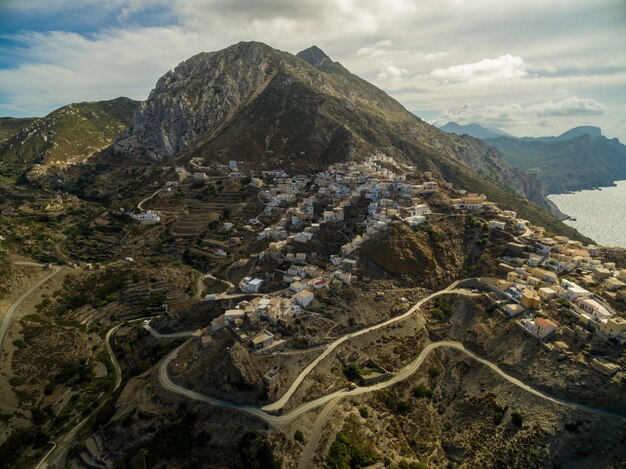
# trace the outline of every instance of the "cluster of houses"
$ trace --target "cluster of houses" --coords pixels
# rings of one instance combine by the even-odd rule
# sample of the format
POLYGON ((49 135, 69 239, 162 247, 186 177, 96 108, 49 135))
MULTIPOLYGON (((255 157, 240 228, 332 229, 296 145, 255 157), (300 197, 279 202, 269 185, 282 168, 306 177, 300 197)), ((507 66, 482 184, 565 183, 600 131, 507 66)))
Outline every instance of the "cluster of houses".
POLYGON ((626 300, 626 270, 619 270, 610 262, 603 262, 596 257, 599 248, 560 236, 547 237, 543 228, 518 217, 514 211, 502 210, 484 195, 453 188, 450 183, 434 179, 429 171, 420 173, 382 154, 376 154, 361 162, 338 163, 313 176, 289 176, 282 171, 264 171, 252 178, 252 184, 261 190, 258 195, 265 205, 264 214, 274 216, 276 221, 258 231, 258 238, 270 240, 269 247, 257 255, 260 260, 267 256, 290 262, 290 267, 281 273, 284 290, 270 292, 266 279, 251 275, 240 282, 241 292, 257 296, 249 301, 244 301, 215 320, 211 328, 215 331, 227 326, 257 350, 271 350, 284 342, 274 325, 286 326, 312 304, 319 289, 349 285, 356 280, 357 262, 350 257, 363 243, 396 221, 415 226, 423 223, 434 214, 423 196, 444 190, 456 195, 451 200, 452 208, 459 213, 473 213, 487 220, 491 228, 512 233, 504 256, 499 260, 499 267, 506 277, 498 279, 482 279, 490 289, 505 299, 503 310, 510 315, 519 317, 518 324, 535 337, 545 339, 562 326, 546 312, 566 306, 583 326, 605 338, 626 342, 626 323, 609 304, 626 300), (340 252, 331 255, 325 268, 309 264, 311 254, 305 246, 322 233, 325 225, 350 223, 350 207, 364 200, 367 206, 367 217, 359 220, 361 229, 341 246, 340 252))
MULTIPOLYGON (((626 299, 626 269, 618 270, 612 262, 603 262, 595 256, 599 248, 593 245, 585 246, 580 242, 562 236, 544 237, 544 228, 524 225, 526 236, 518 238, 519 242, 510 242, 507 246, 508 255, 500 259, 499 269, 505 273, 507 278, 488 280, 489 287, 510 301, 503 308, 511 316, 545 309, 550 310, 556 307, 567 308, 569 313, 584 327, 607 339, 613 339, 626 344, 626 319, 620 317, 612 306, 626 299)), ((549 318, 530 316, 519 320, 520 325, 537 337, 544 338, 556 331, 559 326, 558 322, 549 318)))

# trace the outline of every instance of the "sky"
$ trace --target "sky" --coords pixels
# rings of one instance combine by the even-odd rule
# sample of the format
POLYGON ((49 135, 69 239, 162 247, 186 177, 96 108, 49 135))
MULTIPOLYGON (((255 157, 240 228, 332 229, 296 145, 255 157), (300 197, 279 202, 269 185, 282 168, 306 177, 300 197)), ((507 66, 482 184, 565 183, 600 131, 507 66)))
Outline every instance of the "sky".
POLYGON ((144 101, 160 76, 197 52, 218 50, 238 42, 254 40, 294 53, 315 44, 354 73, 385 90, 409 110, 437 126, 452 121, 497 127, 518 136, 555 135, 577 125, 600 125, 605 135, 626 142, 626 0, 141 0, 0 0, 0 116, 40 116, 71 102, 103 100, 123 96, 144 101))

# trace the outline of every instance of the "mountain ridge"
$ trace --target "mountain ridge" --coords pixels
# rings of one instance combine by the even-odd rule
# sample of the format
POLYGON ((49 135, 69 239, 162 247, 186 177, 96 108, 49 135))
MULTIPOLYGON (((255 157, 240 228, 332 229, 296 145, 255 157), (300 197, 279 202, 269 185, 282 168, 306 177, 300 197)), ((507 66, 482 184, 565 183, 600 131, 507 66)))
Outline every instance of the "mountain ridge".
POLYGON ((507 137, 516 138, 514 136, 497 128, 488 128, 476 123, 472 123, 464 125, 459 124, 453 121, 451 121, 446 124, 439 127, 441 130, 459 135, 466 134, 473 137, 481 139, 490 138, 496 138, 500 136, 509 136, 507 137))
POLYGON ((57 109, 43 117, 34 119, 0 144, 0 165, 7 165, 27 171, 37 169, 44 172, 51 167, 77 163, 108 147, 127 127, 138 102, 124 97, 121 97, 106 101, 72 103, 57 109))

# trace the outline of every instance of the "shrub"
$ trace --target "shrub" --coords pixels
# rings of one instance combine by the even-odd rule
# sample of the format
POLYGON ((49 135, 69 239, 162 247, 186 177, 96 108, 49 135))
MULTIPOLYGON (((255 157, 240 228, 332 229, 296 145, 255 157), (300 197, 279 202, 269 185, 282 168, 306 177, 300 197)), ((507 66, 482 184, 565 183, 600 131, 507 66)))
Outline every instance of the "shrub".
POLYGON ((434 367, 430 367, 428 371, 429 375, 433 378, 437 377, 440 373, 440 372, 439 368, 432 366, 434 367))
POLYGON ((411 403, 405 400, 401 400, 397 402, 396 407, 396 411, 401 414, 405 414, 411 411, 411 403))
POLYGON ((333 469, 355 469, 369 466, 379 460, 379 457, 373 449, 369 446, 360 442, 349 436, 339 432, 331 446, 327 462, 327 467, 333 469))
POLYGON ((494 412, 493 421, 495 425, 500 425, 500 424, 504 418, 505 412, 506 414, 507 407, 504 407, 496 403, 493 403, 493 408, 494 412))
POLYGON ((514 425, 520 428, 522 427, 523 423, 523 416, 518 412, 513 412, 511 415, 511 420, 514 425))
POLYGON ((14 346, 18 348, 18 349, 22 349, 26 347, 26 345, 25 341, 21 339, 17 339, 12 342, 14 346))
POLYGON ((361 375, 361 371, 357 364, 353 363, 352 363, 343 368, 345 369, 343 371, 347 379, 351 381, 355 381, 359 380, 361 375))
POLYGON ((432 390, 420 384, 418 384, 413 387, 412 392, 414 397, 419 399, 420 398, 426 398, 430 399, 433 395, 432 390))
POLYGON ((39 426, 44 424, 48 421, 50 417, 49 413, 48 413, 43 410, 39 408, 36 408, 31 411, 31 419, 34 425, 39 426))
POLYGON ((369 412, 367 408, 363 407, 359 407, 359 413, 362 418, 368 418, 369 414, 369 412))
POLYGON ((304 435, 302 431, 300 430, 296 430, 294 434, 294 440, 298 442, 304 442, 304 435))
POLYGON ((26 381, 22 378, 18 376, 13 376, 15 377, 10 378, 9 382, 11 386, 16 387, 23 385, 25 382, 26 381))

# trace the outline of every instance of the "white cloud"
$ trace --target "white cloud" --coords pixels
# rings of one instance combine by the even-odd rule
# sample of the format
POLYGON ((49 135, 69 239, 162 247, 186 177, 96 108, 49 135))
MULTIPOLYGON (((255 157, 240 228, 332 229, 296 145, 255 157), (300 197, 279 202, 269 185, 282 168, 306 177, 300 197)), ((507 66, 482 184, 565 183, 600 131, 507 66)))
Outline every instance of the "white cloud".
POLYGON ((408 70, 394 66, 391 62, 385 62, 381 67, 377 77, 378 81, 385 81, 392 80, 390 81, 399 80, 409 74, 408 70))
POLYGON ((493 59, 483 59, 477 62, 459 65, 454 65, 447 68, 438 68, 429 73, 431 77, 442 83, 464 83, 472 85, 479 84, 487 84, 497 81, 519 78, 527 76, 527 65, 521 57, 507 54, 493 59))
POLYGON ((375 58, 388 55, 389 53, 389 49, 391 46, 391 41, 387 39, 379 41, 372 45, 360 48, 357 52, 357 56, 363 56, 369 58, 375 58))
MULTIPOLYGON (((546 121, 550 125, 565 125, 577 119, 592 119, 604 128, 612 126, 615 134, 626 138, 624 127, 618 123, 626 118, 626 63, 622 49, 626 10, 615 0, 578 1, 512 0, 297 0, 83 0, 79 6, 75 0, 25 0, 0 3, 0 22, 9 23, 11 11, 34 16, 34 23, 64 16, 87 19, 85 23, 97 28, 99 17, 115 22, 83 35, 60 32, 45 34, 25 34, 10 39, 23 41, 21 51, 3 49, 17 65, 0 69, 0 113, 42 114, 71 101, 104 99, 122 95, 144 100, 160 75, 197 52, 217 50, 243 40, 257 40, 293 53, 314 44, 366 80, 375 81, 412 111, 429 111, 434 117, 443 109, 458 111, 459 103, 469 103, 472 112, 480 111, 493 120, 497 118, 532 132, 533 121, 546 121), (168 20, 150 28, 150 16, 163 10, 168 20), (516 105, 522 108, 522 118, 515 119, 516 105), (547 23, 537 20, 556 17, 560 21, 547 23), (592 97, 596 102, 579 102, 592 97)), ((51 23, 49 30, 61 30, 51 23)))
POLYGON ((594 116, 601 115, 605 113, 606 106, 594 99, 583 99, 576 97, 572 97, 557 101, 549 101, 536 105, 530 106, 529 110, 536 112, 537 116, 594 116))
POLYGON ((550 100, 543 102, 524 105, 517 103, 511 103, 477 106, 466 104, 457 109, 441 111, 433 120, 434 125, 442 125, 452 121, 462 124, 478 123, 490 127, 500 127, 520 136, 524 135, 543 134, 551 132, 558 134, 570 127, 587 122, 579 119, 583 117, 602 116, 605 112, 606 105, 591 98, 570 97, 560 100, 550 100))

